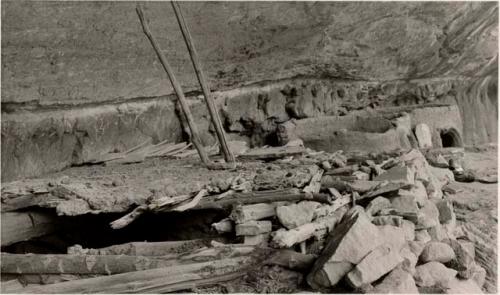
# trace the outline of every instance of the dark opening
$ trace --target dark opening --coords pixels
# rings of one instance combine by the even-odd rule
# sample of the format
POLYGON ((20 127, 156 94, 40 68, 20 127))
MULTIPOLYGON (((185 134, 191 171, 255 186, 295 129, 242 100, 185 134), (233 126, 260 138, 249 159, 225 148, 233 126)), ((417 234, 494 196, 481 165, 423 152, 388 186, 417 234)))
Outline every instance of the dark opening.
POLYGON ((458 133, 455 129, 452 129, 448 130, 443 130, 440 134, 441 139, 442 143, 442 147, 461 147, 462 145, 461 139, 459 134, 458 133))

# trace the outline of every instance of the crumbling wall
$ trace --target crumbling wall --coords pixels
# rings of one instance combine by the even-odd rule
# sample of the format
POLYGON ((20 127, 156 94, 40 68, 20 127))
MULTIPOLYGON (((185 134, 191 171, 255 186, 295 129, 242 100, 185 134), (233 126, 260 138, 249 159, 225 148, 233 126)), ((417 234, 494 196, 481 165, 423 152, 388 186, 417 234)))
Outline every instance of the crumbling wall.
MULTIPOLYGON (((306 118, 327 115, 345 115, 352 111, 365 108, 417 104, 445 100, 459 105, 464 122, 464 143, 473 144, 496 140, 496 103, 496 83, 474 83, 491 75, 490 81, 496 81, 496 72, 484 68, 497 68, 497 3, 449 2, 420 3, 302 2, 182 2, 182 7, 212 88, 223 111, 225 123, 231 137, 237 138, 249 130, 240 121, 259 123, 275 115, 284 121, 290 117, 306 118), (481 110, 489 113, 484 119, 478 119, 481 110)), ((183 140, 173 105, 161 96, 172 96, 172 88, 141 28, 132 2, 6 1, 2 7, 2 181, 34 176, 84 162, 100 154, 129 148, 149 138, 156 142, 164 139, 183 140)), ((214 142, 205 106, 197 97, 199 87, 170 4, 165 2, 144 3, 152 28, 190 100, 206 145, 214 142)))

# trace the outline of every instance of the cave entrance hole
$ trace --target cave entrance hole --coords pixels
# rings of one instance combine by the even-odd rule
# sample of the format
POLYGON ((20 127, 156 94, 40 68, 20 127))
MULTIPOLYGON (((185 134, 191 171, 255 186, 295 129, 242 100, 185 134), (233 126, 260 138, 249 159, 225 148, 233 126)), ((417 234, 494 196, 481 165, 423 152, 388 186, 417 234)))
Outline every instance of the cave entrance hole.
POLYGON ((452 128, 450 129, 441 131, 440 136, 441 137, 442 147, 460 147, 463 145, 462 142, 460 135, 456 129, 452 128))

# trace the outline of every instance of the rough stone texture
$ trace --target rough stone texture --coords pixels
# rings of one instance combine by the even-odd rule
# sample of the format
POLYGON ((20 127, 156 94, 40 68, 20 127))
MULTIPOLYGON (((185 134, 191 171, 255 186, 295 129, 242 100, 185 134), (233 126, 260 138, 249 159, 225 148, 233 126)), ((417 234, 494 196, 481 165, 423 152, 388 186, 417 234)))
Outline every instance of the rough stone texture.
POLYGON ((250 221, 245 223, 239 224, 237 224, 235 228, 237 237, 238 236, 257 235, 271 232, 272 228, 272 224, 271 221, 250 221))
POLYGON ((474 280, 462 280, 455 278, 448 282, 447 287, 445 293, 448 294, 483 294, 482 290, 481 289, 474 280))
POLYGON ((376 198, 370 201, 370 202, 365 209, 367 214, 371 216, 375 215, 382 209, 390 208, 391 207, 391 203, 389 199, 382 197, 376 197, 376 198))
MULTIPOLYGON (((292 115, 299 118, 322 115, 338 115, 370 105, 401 106, 434 102, 455 104, 447 107, 410 110, 413 125, 425 122, 431 129, 435 146, 441 146, 440 133, 455 129, 466 145, 497 140, 497 73, 498 5, 493 2, 390 3, 330 2, 308 3, 223 2, 185 3, 182 7, 218 106, 227 110, 222 117, 237 138, 242 127, 241 117, 251 118, 250 122, 261 122, 272 116, 292 115), (461 116, 448 116, 452 110, 461 116)), ((2 8, 2 181, 34 176, 83 162, 88 157, 118 149, 127 149, 150 137, 155 142, 165 139, 182 140, 174 109, 155 110, 161 114, 142 114, 147 106, 126 115, 113 109, 135 103, 148 105, 158 97, 172 94, 172 88, 141 28, 132 2, 68 2, 6 1, 2 8), (89 113, 94 109, 103 110, 105 119, 94 121, 89 113), (66 122, 82 116, 87 123, 77 126, 66 122), (30 117, 31 124, 24 124, 25 116, 30 117)), ((145 11, 175 73, 192 101, 193 111, 206 144, 214 144, 206 108, 197 95, 199 88, 170 3, 146 3, 145 11)))
POLYGON ((373 180, 378 181, 382 181, 386 180, 392 182, 400 182, 404 183, 413 184, 415 179, 415 171, 409 167, 395 166, 378 176, 373 179, 373 180))
POLYGON ((423 230, 419 230, 415 231, 415 241, 421 241, 425 243, 431 241, 431 237, 426 229, 421 229, 423 230))
POLYGON ((416 199, 414 196, 404 195, 403 196, 399 196, 392 198, 391 199, 391 206, 396 210, 402 214, 408 213, 412 213, 416 214, 419 210, 416 199))
POLYGON ((415 268, 418 261, 418 257, 412 252, 409 245, 404 245, 402 249, 400 250, 400 254, 403 258, 404 259, 401 265, 401 268, 410 273, 413 274, 415 273, 415 268))
POLYGON ((436 202, 436 206, 439 211, 439 220, 441 224, 443 224, 455 220, 456 218, 451 201, 447 200, 440 200, 436 202))
POLYGON ((388 274, 382 281, 381 283, 376 286, 370 293, 377 294, 417 294, 419 293, 414 280, 411 274, 399 268, 396 268, 388 274))
POLYGON ((405 233, 405 238, 407 241, 411 241, 415 240, 415 224, 412 222, 407 220, 403 220, 401 226, 405 233))
POLYGON ((402 248, 406 241, 405 234, 405 230, 400 227, 393 226, 389 225, 385 225, 381 226, 377 226, 377 227, 385 242, 391 246, 394 249, 398 251, 402 248))
POLYGON ((308 284, 317 289, 331 287, 337 283, 336 279, 341 277, 350 271, 349 265, 357 264, 371 251, 383 243, 383 237, 376 226, 372 224, 362 207, 357 206, 346 213, 341 223, 331 231, 324 249, 321 255, 316 261, 311 271, 307 277, 308 284), (328 278, 328 270, 325 270, 326 264, 331 262, 338 263, 342 263, 342 274, 336 272, 334 276, 330 274, 331 282, 328 278))
POLYGON ((375 281, 396 267, 396 266, 404 260, 400 255, 398 250, 387 244, 382 244, 369 253, 369 254, 360 261, 352 271, 347 274, 347 282, 357 289, 363 285, 371 283, 375 281))
POLYGON ((411 188, 406 190, 402 189, 398 191, 398 195, 401 196, 410 196, 414 197, 417 202, 418 206, 423 206, 423 205, 428 198, 427 192, 425 187, 421 180, 415 180, 414 184, 411 188))
POLYGON ((439 224, 439 212, 435 205, 432 201, 428 200, 424 203, 424 205, 420 210, 418 214, 418 223, 416 224, 416 228, 418 229, 429 228, 435 226, 439 224))
POLYGON ((455 240, 451 239, 448 239, 444 241, 450 245, 454 252, 456 256, 446 265, 458 271, 460 276, 466 279, 472 277, 473 270, 475 263, 474 259, 475 257, 475 251, 473 242, 455 240), (472 250, 471 252, 470 246, 472 246, 472 250))
POLYGON ((419 258, 423 262, 438 261, 436 262, 446 263, 456 258, 454 250, 450 246, 445 243, 439 242, 428 242, 424 248, 419 258))
POLYGON ((417 286, 424 287, 430 287, 438 285, 441 286, 445 286, 453 279, 454 279, 457 273, 455 270, 448 268, 441 263, 434 261, 417 266, 414 276, 415 281, 417 286))
POLYGON ((403 217, 399 216, 389 215, 385 216, 377 216, 372 219, 372 223, 379 226, 384 225, 389 225, 394 226, 401 227, 403 222, 403 217))
POLYGON ((415 134, 418 141, 419 147, 420 148, 431 148, 432 146, 432 134, 430 129, 428 125, 424 123, 421 123, 415 126, 415 134))
POLYGON ((442 186, 443 186, 453 181, 455 181, 454 175, 452 171, 446 168, 441 168, 430 166, 429 166, 431 173, 440 181, 441 185, 442 186))
POLYGON ((286 206, 280 206, 276 208, 276 214, 281 224, 287 228, 292 229, 304 224, 311 222, 314 216, 314 210, 318 207, 318 203, 305 201, 299 203, 286 206))

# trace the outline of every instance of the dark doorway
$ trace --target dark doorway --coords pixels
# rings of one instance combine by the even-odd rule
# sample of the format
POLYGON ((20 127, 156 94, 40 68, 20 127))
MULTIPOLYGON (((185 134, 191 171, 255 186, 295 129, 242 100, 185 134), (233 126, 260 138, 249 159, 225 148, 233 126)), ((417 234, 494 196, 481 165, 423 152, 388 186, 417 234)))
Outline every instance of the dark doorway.
POLYGON ((453 129, 445 130, 441 131, 440 135, 442 144, 442 147, 461 147, 462 145, 462 141, 459 134, 456 130, 452 128, 453 129))

